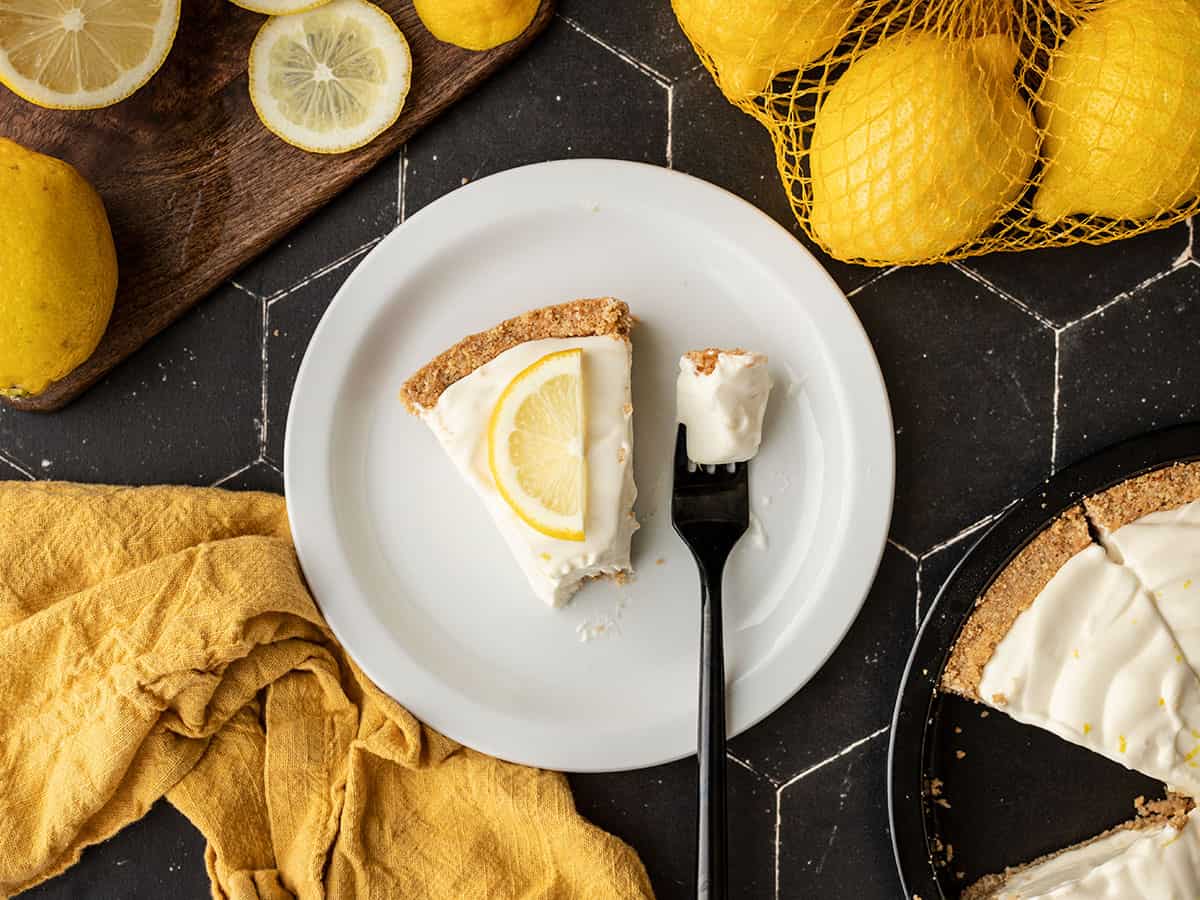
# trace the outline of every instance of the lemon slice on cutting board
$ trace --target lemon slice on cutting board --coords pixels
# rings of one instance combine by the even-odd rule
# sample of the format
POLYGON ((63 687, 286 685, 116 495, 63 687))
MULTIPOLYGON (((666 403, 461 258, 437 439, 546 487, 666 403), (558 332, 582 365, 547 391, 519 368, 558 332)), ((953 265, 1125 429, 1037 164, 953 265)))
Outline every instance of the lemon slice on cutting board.
POLYGON ((162 65, 174 41, 180 14, 180 0, 0 0, 0 82, 23 98, 42 107, 68 109, 103 108, 128 97, 147 82, 162 65))
POLYGON ((585 401, 583 391, 582 350, 577 348, 548 354, 521 371, 503 391, 492 412, 488 430, 488 462, 497 490, 517 515, 538 532, 561 540, 580 541, 585 539, 584 522, 586 495, 585 401))
POLYGON ((251 100, 263 125, 286 142, 310 152, 338 153, 364 146, 397 121, 411 82, 411 57, 406 38, 387 13, 365 0, 334 0, 311 11, 269 19, 260 30, 250 51, 249 80, 251 100))
POLYGON ((230 0, 233 4, 249 11, 270 16, 289 15, 312 10, 327 4, 331 0, 230 0))

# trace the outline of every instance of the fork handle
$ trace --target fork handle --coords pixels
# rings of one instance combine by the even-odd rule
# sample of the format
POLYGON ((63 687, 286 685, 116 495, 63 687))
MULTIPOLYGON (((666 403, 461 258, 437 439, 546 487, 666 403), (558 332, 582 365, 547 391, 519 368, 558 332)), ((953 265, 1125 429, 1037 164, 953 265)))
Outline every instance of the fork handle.
POLYGON ((723 565, 714 574, 701 567, 701 586, 702 590, 698 744, 699 774, 698 857, 697 900, 726 900, 728 892, 725 677, 723 644, 722 587, 723 565))

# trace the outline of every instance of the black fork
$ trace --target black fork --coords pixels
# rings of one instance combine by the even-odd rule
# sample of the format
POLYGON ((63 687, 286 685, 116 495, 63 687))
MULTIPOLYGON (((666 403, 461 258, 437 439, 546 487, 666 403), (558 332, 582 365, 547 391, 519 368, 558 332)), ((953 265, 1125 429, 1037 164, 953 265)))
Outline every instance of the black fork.
POLYGON ((726 729, 722 605, 722 578, 728 555, 749 526, 748 463, 702 467, 690 463, 686 451, 686 426, 680 425, 677 432, 672 503, 672 525, 693 554, 699 569, 701 584, 701 637, 698 730, 699 783, 697 900, 726 900, 728 893, 727 816, 726 809, 726 729))

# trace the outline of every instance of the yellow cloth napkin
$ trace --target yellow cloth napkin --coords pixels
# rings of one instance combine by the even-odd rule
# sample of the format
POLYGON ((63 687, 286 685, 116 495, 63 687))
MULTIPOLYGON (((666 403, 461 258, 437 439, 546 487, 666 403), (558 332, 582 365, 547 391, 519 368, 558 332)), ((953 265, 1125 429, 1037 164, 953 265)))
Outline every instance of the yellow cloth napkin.
POLYGON ((206 862, 215 898, 444 898, 456 900, 519 898, 652 898, 650 883, 634 851, 578 816, 565 779, 559 774, 511 765, 463 748, 423 726, 365 678, 332 638, 302 581, 290 539, 282 497, 179 487, 130 488, 0 482, 0 894, 12 894, 55 875, 77 861, 83 848, 111 836, 165 795, 207 838, 206 862))

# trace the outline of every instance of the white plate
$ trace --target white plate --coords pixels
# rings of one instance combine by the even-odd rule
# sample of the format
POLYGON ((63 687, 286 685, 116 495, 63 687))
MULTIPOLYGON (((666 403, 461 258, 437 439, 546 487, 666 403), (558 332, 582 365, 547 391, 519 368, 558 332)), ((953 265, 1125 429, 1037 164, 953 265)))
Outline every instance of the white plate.
POLYGON ((661 168, 625 162, 582 160, 537 164, 489 177, 448 194, 396 229, 364 259, 339 291, 316 331, 299 372, 287 425, 285 481, 293 532, 304 573, 334 632, 370 677, 426 723, 464 744, 514 762, 573 771, 620 770, 665 762, 694 752, 698 646, 698 575, 669 521, 675 370, 682 351, 713 344, 766 351, 775 380, 761 452, 751 466, 752 506, 768 538, 764 549, 747 536, 735 550, 725 580, 730 733, 743 731, 778 707, 813 675, 837 645, 861 607, 885 544, 893 487, 893 438, 885 390, 871 347, 848 303, 827 274, 789 233, 743 200, 702 181, 661 168), (563 610, 546 609, 533 595, 477 497, 455 472, 431 433, 397 399, 407 375, 460 338, 529 308, 602 294, 624 298, 640 321, 634 335, 635 468, 641 529, 634 537, 636 579, 629 584, 591 583, 563 610), (582 643, 577 629, 607 624, 604 634, 582 643))

